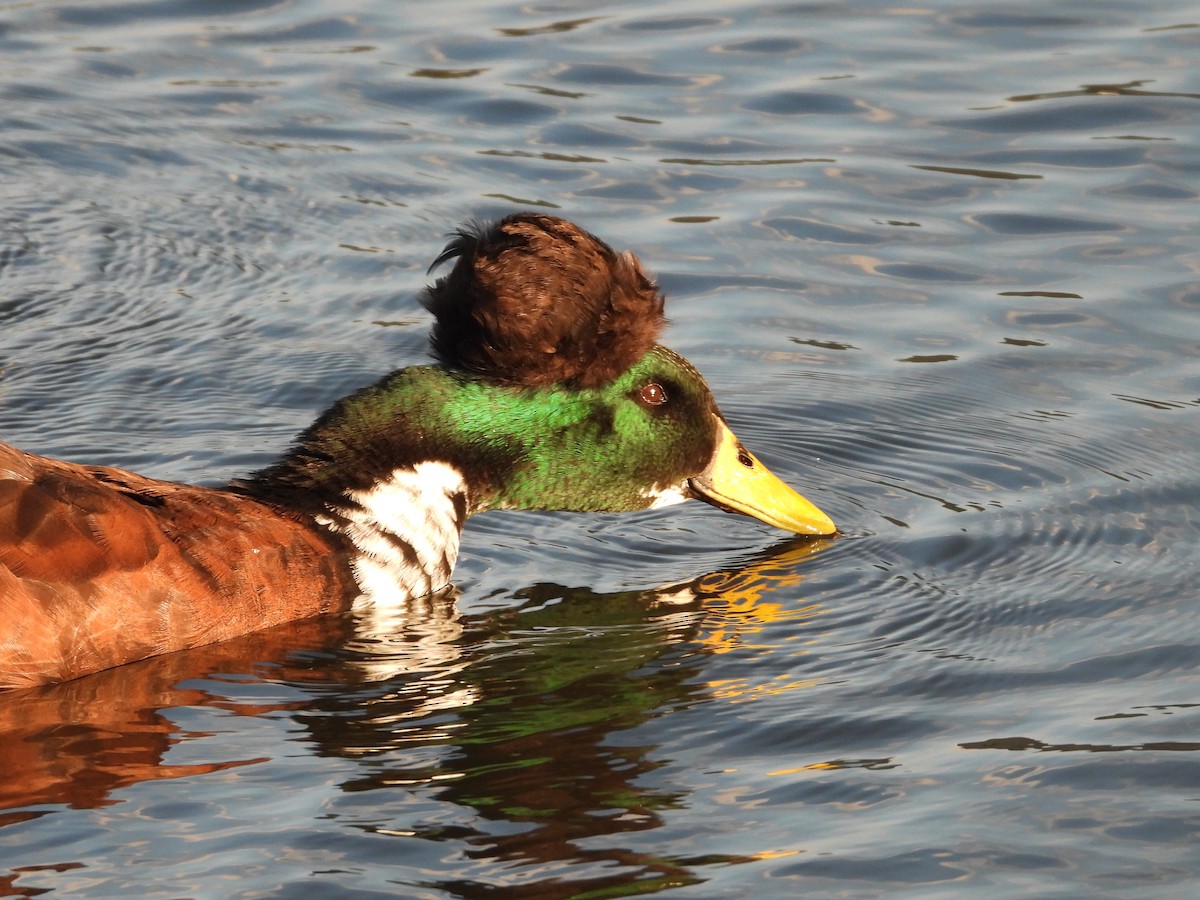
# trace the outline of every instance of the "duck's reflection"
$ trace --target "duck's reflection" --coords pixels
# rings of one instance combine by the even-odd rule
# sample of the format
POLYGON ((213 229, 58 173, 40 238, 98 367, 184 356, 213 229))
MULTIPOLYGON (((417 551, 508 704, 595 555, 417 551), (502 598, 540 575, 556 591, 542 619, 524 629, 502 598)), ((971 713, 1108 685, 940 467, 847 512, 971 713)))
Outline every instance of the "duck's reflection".
MULTIPOLYGON (((27 808, 51 803, 88 808, 120 801, 115 791, 138 782, 202 774, 267 761, 257 755, 199 765, 172 765, 167 752, 172 745, 194 738, 171 719, 177 707, 212 707, 247 716, 286 714, 305 726, 318 753, 359 759, 360 775, 341 784, 349 792, 413 787, 470 812, 453 832, 474 857, 538 866, 528 889, 542 897, 549 880, 566 877, 575 891, 660 878, 675 884, 693 879, 686 864, 623 850, 585 849, 586 839, 656 828, 662 813, 685 799, 638 780, 659 766, 652 746, 622 746, 614 734, 724 689, 703 679, 704 658, 736 646, 755 643, 766 623, 781 616, 813 615, 817 610, 798 599, 801 562, 828 544, 793 539, 736 567, 654 590, 599 594, 542 583, 518 593, 520 603, 481 615, 462 616, 451 591, 422 600, 401 616, 333 617, 295 623, 215 646, 163 656, 63 684, 0 694, 0 810, 0 825, 45 813, 27 808), (596 865, 595 879, 579 878, 589 862, 596 865)), ((440 825, 380 824, 377 816, 362 828, 444 840, 440 825)), ((445 886, 459 896, 490 895, 495 889, 467 878, 445 886)))

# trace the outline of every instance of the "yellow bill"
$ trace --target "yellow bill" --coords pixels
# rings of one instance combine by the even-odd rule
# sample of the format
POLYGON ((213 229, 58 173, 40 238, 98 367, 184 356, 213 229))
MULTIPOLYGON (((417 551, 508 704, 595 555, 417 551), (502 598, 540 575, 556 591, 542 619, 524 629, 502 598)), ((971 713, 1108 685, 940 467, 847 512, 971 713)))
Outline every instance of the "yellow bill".
POLYGON ((724 422, 719 422, 718 448, 707 471, 689 482, 700 498, 720 507, 748 515, 781 529, 801 534, 816 535, 830 535, 836 533, 837 527, 826 514, 774 475, 755 457, 745 449, 724 422))

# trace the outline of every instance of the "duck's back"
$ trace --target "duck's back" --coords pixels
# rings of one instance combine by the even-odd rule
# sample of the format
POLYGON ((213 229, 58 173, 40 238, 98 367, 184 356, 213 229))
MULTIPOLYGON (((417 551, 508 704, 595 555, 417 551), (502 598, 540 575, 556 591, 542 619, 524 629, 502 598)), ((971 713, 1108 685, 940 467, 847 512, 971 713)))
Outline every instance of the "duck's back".
POLYGON ((156 480, 113 468, 81 466, 38 457, 0 443, 0 688, 67 679, 149 656, 223 640, 280 623, 342 608, 353 594, 352 580, 343 558, 311 522, 235 493, 156 480))

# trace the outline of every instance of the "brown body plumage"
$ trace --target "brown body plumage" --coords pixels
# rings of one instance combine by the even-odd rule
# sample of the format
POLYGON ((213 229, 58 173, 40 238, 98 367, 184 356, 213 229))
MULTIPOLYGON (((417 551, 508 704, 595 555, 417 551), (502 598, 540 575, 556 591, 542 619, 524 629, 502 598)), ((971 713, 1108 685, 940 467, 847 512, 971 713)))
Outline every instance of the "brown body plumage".
POLYGON ((0 687, 62 680, 157 654, 220 641, 264 627, 341 608, 353 581, 333 537, 275 507, 230 492, 155 480, 114 468, 78 466, 0 446, 0 687))

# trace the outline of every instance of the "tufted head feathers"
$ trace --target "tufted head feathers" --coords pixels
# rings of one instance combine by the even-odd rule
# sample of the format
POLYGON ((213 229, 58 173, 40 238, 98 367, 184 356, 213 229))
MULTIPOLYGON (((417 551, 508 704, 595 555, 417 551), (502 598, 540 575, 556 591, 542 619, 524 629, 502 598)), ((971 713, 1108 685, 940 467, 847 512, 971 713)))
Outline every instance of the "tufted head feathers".
POLYGON ((518 213, 491 224, 476 223, 462 228, 429 269, 454 258, 454 269, 428 288, 425 305, 437 318, 431 337, 434 355, 445 364, 503 382, 528 386, 568 383, 581 387, 595 387, 613 380, 651 349, 664 324, 662 296, 631 253, 617 254, 604 242, 562 218, 532 213, 518 213))

